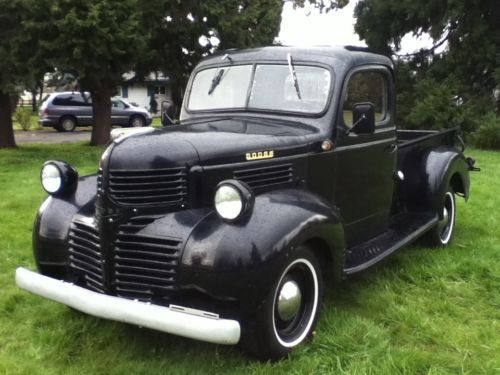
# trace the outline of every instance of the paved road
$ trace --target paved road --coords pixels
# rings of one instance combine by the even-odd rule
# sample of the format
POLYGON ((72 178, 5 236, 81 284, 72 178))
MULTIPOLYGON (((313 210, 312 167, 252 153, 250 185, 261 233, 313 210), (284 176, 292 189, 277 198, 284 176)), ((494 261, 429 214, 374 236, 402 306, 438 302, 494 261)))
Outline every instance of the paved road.
POLYGON ((30 143, 39 143, 58 144, 75 142, 86 141, 90 141, 91 134, 91 130, 79 130, 74 132, 68 133, 61 133, 56 131, 46 130, 41 131, 15 131, 15 140, 17 144, 30 143))

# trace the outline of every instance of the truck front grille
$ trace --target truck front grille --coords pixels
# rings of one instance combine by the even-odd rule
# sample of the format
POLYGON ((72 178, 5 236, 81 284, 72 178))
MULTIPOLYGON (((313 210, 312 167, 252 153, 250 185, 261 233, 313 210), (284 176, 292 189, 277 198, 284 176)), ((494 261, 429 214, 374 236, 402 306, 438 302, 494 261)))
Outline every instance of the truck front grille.
POLYGON ((74 270, 77 275, 81 276, 85 286, 101 293, 104 293, 104 269, 99 240, 99 234, 96 228, 90 224, 77 221, 73 221, 70 228, 68 248, 69 248, 69 267, 74 270))
POLYGON ((157 169, 151 170, 109 170, 109 192, 111 197, 115 202, 125 205, 144 206, 167 205, 181 205, 187 197, 187 179, 186 168, 180 168, 157 169))
POLYGON ((294 182, 293 164, 283 164, 235 171, 233 171, 233 177, 246 183, 256 192, 262 191, 268 188, 280 185, 285 186, 293 186, 294 182))
POLYGON ((174 238, 167 238, 131 233, 129 224, 125 224, 120 227, 114 246, 114 266, 113 283, 116 289, 116 294, 122 297, 149 301, 153 297, 168 298, 176 287, 176 274, 180 254, 181 240, 174 238))

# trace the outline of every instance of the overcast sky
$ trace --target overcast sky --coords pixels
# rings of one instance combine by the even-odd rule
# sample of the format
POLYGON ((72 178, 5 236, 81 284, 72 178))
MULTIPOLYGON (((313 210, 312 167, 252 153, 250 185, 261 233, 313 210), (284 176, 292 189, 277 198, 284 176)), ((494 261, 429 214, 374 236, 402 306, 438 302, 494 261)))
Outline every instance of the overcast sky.
MULTIPOLYGON (((313 7, 307 5, 303 8, 298 8, 294 10, 291 2, 285 2, 282 15, 282 20, 280 33, 278 39, 283 45, 298 45, 302 46, 319 45, 347 45, 366 46, 365 42, 360 40, 358 36, 354 31, 354 25, 353 10, 358 0, 351 0, 349 4, 342 9, 328 12, 329 13, 321 13, 313 7)), ((412 53, 419 49, 431 46, 432 44, 429 37, 425 35, 418 39, 410 35, 406 35, 402 42, 402 49, 399 53, 412 53)))

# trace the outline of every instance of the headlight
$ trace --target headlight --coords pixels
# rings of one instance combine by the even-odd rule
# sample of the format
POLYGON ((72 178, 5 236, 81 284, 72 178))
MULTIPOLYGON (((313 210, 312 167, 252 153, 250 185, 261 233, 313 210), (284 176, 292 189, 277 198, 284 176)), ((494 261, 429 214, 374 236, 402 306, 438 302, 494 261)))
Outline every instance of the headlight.
POLYGON ((64 162, 58 161, 47 161, 43 166, 41 172, 41 184, 46 192, 52 195, 64 195, 73 193, 76 190, 78 178, 78 173, 72 166, 64 162))
POLYGON ((223 220, 233 221, 241 217, 250 210, 253 205, 254 197, 249 187, 241 181, 233 180, 227 180, 220 183, 217 187, 214 199, 215 207, 217 213, 223 220))

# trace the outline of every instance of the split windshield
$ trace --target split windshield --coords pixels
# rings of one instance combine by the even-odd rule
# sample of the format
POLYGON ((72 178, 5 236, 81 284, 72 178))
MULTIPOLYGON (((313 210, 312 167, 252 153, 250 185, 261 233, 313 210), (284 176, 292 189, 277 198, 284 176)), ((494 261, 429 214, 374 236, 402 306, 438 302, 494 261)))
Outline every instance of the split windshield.
POLYGON ((206 69, 198 72, 194 78, 188 103, 188 110, 193 111, 222 110, 232 109, 271 110, 275 111, 296 112, 307 114, 318 114, 325 109, 332 80, 330 72, 324 68, 314 66, 294 65, 295 78, 288 65, 256 64, 258 65, 235 65, 206 69))

